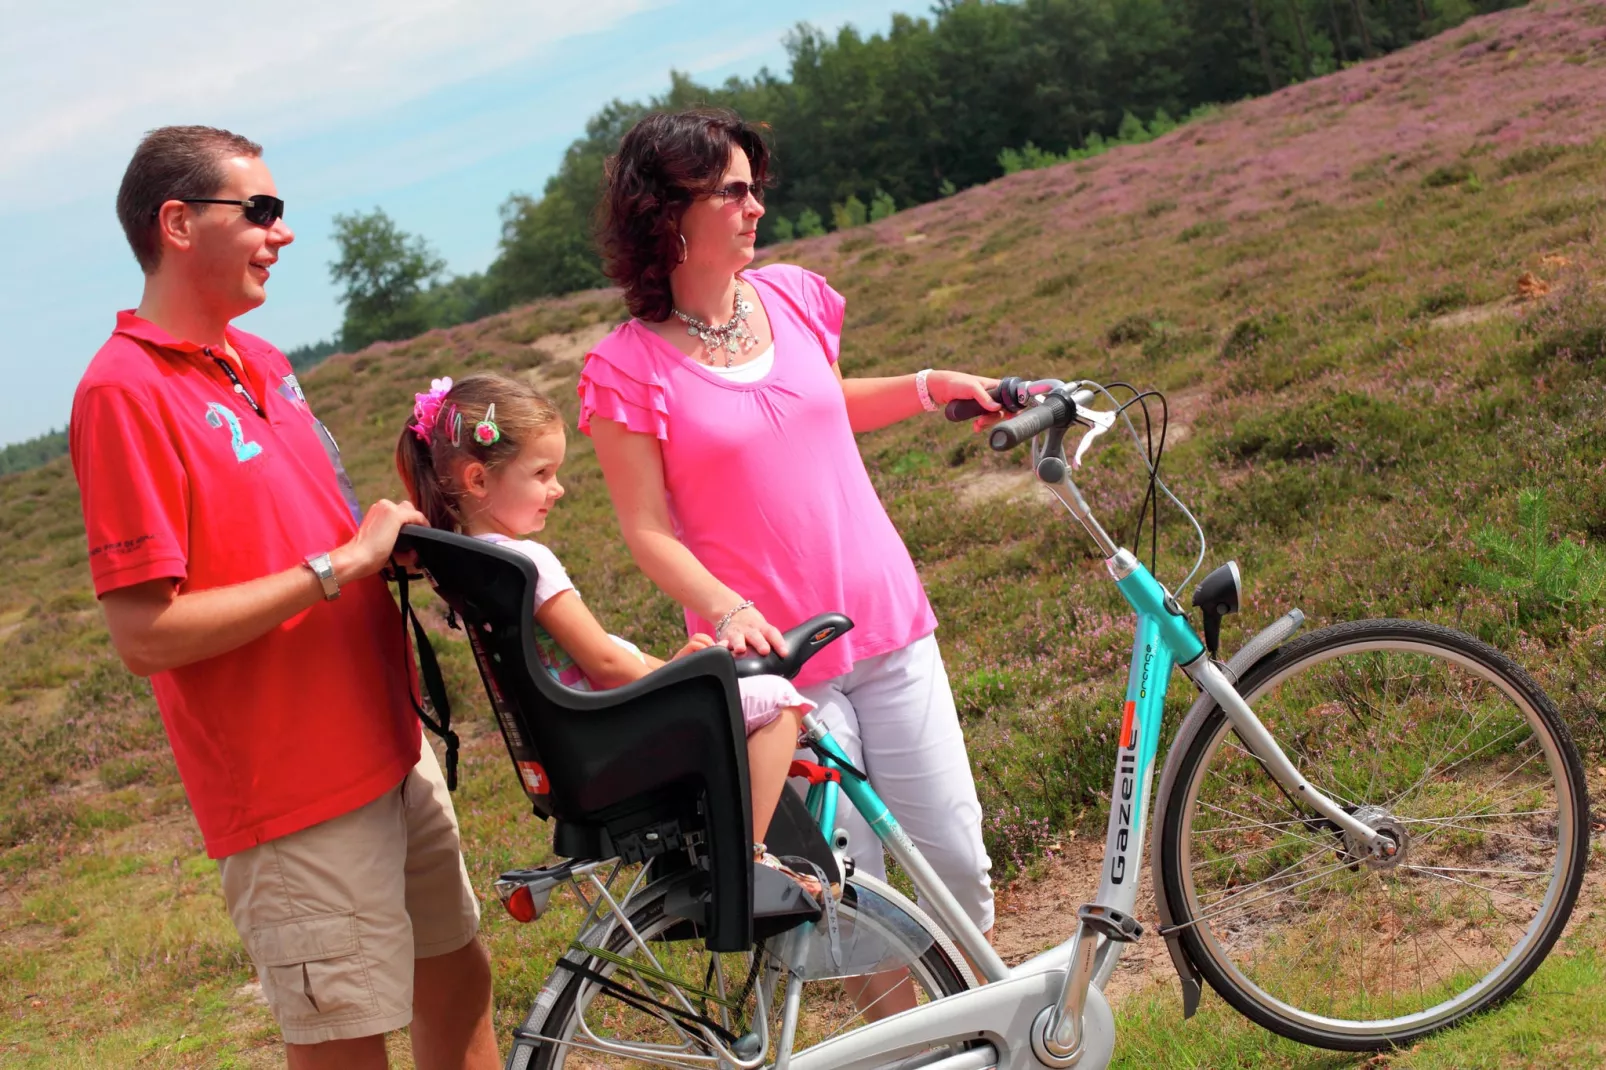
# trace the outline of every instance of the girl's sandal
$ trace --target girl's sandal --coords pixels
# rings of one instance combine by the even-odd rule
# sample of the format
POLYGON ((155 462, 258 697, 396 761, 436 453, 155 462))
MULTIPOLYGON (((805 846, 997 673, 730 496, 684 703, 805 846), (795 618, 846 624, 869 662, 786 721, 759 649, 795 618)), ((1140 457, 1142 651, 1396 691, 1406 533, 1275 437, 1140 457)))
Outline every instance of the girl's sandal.
MULTIPOLYGON (((765 844, 755 842, 753 855, 754 861, 775 870, 795 883, 817 902, 822 902, 822 883, 818 877, 797 872, 768 851, 765 844)), ((833 895, 839 894, 833 886, 833 895)))

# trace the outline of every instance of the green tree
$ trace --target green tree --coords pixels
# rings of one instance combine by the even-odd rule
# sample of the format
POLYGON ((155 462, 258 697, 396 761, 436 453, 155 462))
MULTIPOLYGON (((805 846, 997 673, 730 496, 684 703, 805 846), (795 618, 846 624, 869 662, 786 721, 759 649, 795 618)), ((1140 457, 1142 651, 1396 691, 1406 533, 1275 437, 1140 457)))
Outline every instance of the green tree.
POLYGON ((869 213, 870 222, 876 222, 891 216, 897 212, 896 202, 892 196, 881 189, 877 188, 871 203, 869 213))
POLYGON ((484 315, 528 299, 606 284, 593 233, 605 161, 626 131, 646 113, 705 104, 730 108, 765 125, 778 163, 759 237, 764 243, 824 233, 823 209, 837 230, 884 217, 890 207, 919 205, 1009 172, 1083 158, 1159 136, 1212 103, 1233 101, 1329 71, 1357 57, 1404 46, 1472 16, 1512 5, 1510 0, 939 0, 926 16, 895 14, 885 32, 865 34, 849 26, 832 33, 801 23, 786 36, 787 69, 705 87, 672 70, 667 91, 646 101, 614 100, 592 117, 539 192, 514 193, 502 206, 502 235, 497 257, 485 273, 421 285, 421 299, 391 316, 358 317, 362 335, 377 321, 389 337, 403 321, 435 326, 484 315), (858 198, 873 190, 869 208, 858 198))
POLYGON ((51 431, 28 440, 10 444, 0 449, 0 475, 15 473, 38 467, 68 452, 68 437, 65 429, 51 431))
POLYGON ((834 230, 845 230, 864 225, 868 219, 866 205, 856 196, 850 195, 844 203, 832 205, 832 226, 834 230))
POLYGON ((303 345, 287 351, 285 354, 293 370, 299 373, 317 365, 339 350, 338 340, 329 339, 303 345))
POLYGON ((1511 596, 1516 602, 1519 620, 1527 624, 1550 612, 1574 620, 1606 595, 1606 561, 1594 547, 1564 539, 1553 539, 1550 533, 1550 508, 1545 490, 1532 487, 1518 492, 1518 534, 1514 536, 1486 524, 1472 539, 1487 562, 1469 562, 1466 567, 1469 579, 1486 590, 1511 596))
POLYGON ((799 238, 816 237, 824 234, 825 230, 821 216, 811 208, 805 207, 799 214, 796 224, 796 233, 799 238))
POLYGON ((425 286, 439 278, 446 266, 422 238, 404 233, 381 208, 372 212, 335 215, 333 222, 340 258, 330 263, 331 280, 342 286, 345 314, 340 343, 348 351, 355 351, 375 341, 410 338, 430 327, 422 299, 425 286))

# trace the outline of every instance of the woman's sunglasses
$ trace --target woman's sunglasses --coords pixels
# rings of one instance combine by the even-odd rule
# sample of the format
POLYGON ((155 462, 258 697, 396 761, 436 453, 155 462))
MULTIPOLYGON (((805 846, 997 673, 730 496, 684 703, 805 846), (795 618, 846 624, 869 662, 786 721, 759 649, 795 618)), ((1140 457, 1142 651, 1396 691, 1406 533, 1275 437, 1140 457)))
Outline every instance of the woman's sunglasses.
POLYGON ((721 198, 723 204, 728 204, 733 202, 745 204, 747 198, 750 194, 756 202, 762 205, 764 198, 764 191, 761 186, 743 181, 735 181, 713 191, 713 195, 721 198))
MULTIPOLYGON (((253 224, 264 227, 270 227, 284 215, 285 203, 281 198, 264 195, 255 195, 243 200, 237 200, 206 198, 178 198, 182 203, 193 204, 211 204, 234 205, 241 207, 244 218, 253 224)), ((159 212, 159 207, 153 212, 153 216, 159 212)))

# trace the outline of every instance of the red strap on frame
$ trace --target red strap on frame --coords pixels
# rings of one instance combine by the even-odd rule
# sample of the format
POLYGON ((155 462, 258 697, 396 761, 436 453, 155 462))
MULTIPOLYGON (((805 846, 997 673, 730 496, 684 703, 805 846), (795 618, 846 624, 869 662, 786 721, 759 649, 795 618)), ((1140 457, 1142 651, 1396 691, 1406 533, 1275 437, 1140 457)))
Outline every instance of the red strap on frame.
POLYGON ((791 764, 788 776, 805 778, 810 785, 828 782, 841 783, 841 777, 839 772, 808 761, 794 760, 791 764))

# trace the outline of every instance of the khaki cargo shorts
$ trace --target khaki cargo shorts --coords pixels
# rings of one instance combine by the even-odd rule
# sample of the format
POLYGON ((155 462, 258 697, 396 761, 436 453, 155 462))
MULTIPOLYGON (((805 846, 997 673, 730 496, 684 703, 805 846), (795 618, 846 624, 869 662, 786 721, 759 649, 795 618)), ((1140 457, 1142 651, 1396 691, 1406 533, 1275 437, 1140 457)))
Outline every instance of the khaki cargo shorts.
POLYGON ((450 953, 467 945, 476 935, 480 910, 461 855, 458 824, 434 750, 425 742, 419 761, 399 786, 358 810, 219 860, 226 906, 257 970, 265 997, 288 1043, 308 1044, 380 1034, 407 1026, 412 1018, 414 960, 450 953))

